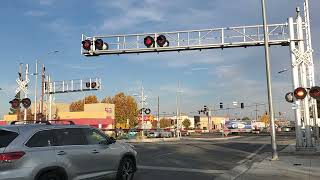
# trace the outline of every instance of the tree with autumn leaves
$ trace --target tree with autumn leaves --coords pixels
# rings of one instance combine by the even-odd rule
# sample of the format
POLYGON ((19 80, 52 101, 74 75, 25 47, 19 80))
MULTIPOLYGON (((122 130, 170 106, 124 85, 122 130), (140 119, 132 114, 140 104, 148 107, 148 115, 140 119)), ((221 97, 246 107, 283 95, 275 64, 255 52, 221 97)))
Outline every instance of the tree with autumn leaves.
POLYGON ((75 112, 84 111, 84 104, 90 104, 99 103, 99 102, 96 96, 94 95, 89 95, 91 96, 86 96, 84 100, 80 100, 75 102, 72 102, 70 105, 70 112, 75 112))
POLYGON ((115 104, 115 118, 117 123, 126 123, 128 119, 129 121, 129 126, 131 127, 135 127, 137 124, 138 106, 135 99, 131 96, 128 96, 126 95, 122 92, 121 92, 112 97, 107 97, 102 100, 102 103, 108 103, 115 104))
MULTIPOLYGON (((128 118, 129 120, 129 126, 132 127, 136 126, 137 124, 138 107, 136 102, 134 98, 132 96, 128 96, 126 95, 122 92, 119 93, 112 97, 106 97, 100 102, 102 103, 106 103, 115 104, 115 117, 116 123, 127 123, 128 118)), ((98 98, 94 95, 90 96, 86 96, 84 100, 80 100, 75 102, 70 103, 70 112, 75 112, 84 111, 84 104, 88 104, 99 103, 98 98)))

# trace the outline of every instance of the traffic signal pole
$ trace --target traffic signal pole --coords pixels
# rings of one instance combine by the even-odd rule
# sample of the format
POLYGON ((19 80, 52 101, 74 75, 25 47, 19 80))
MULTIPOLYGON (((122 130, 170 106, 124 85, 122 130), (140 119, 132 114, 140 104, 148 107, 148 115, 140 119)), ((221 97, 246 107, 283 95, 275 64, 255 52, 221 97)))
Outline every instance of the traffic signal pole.
POLYGON ((278 157, 276 139, 275 129, 274 116, 273 104, 272 95, 272 89, 270 67, 270 63, 269 44, 269 33, 267 25, 266 10, 265 0, 261 0, 262 8, 263 23, 264 29, 265 54, 266 68, 267 83, 268 95, 268 101, 270 118, 271 134, 272 155, 272 160, 278 160, 278 157))
MULTIPOLYGON (((303 117, 305 124, 306 135, 306 139, 307 147, 312 147, 311 131, 310 122, 309 103, 309 98, 307 97, 308 98, 304 98, 302 102, 304 111, 303 117)), ((301 18, 299 9, 297 9, 297 31, 298 39, 301 41, 298 41, 298 50, 301 52, 305 52, 304 42, 303 39, 304 39, 303 30, 302 18, 301 18)), ((300 78, 302 87, 308 87, 307 76, 307 68, 305 63, 303 62, 300 67, 301 75, 301 77, 300 78)))
MULTIPOLYGON (((302 125, 301 118, 301 112, 299 106, 300 108, 300 101, 296 101, 294 102, 296 107, 294 111, 296 113, 294 113, 296 121, 295 122, 296 142, 296 147, 302 147, 303 145, 303 139, 301 129, 302 125)), ((295 40, 295 34, 294 21, 292 17, 291 16, 288 20, 289 32, 290 46, 290 50, 291 64, 295 64, 296 60, 296 57, 293 52, 295 48, 295 43, 294 38, 295 40)), ((292 66, 292 78, 293 90, 299 87, 299 70, 298 66, 292 66)))

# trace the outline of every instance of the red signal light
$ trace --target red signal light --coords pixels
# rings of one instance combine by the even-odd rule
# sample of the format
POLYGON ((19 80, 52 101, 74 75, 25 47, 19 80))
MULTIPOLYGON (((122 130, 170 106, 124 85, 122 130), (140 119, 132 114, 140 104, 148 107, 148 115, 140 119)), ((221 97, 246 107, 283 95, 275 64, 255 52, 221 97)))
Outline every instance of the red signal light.
POLYGON ((151 36, 146 36, 144 39, 144 45, 149 48, 154 47, 155 43, 154 37, 153 39, 151 36))
POLYGON ((93 43, 89 40, 84 40, 83 42, 82 40, 82 45, 83 49, 87 50, 87 51, 91 50, 91 45, 93 43))
POLYGON ((300 99, 301 100, 305 98, 307 94, 307 92, 305 88, 299 87, 295 89, 294 92, 294 97, 295 95, 296 99, 300 99))

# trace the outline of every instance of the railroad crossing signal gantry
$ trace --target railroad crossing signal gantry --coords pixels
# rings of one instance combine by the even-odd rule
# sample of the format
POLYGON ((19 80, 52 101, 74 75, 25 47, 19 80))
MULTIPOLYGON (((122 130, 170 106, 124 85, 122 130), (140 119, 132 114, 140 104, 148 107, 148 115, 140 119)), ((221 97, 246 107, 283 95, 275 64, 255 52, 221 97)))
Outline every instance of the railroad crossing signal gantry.
MULTIPOLYGON (((83 34, 82 37, 82 41, 81 54, 88 56, 115 54, 142 53, 153 52, 178 51, 189 50, 197 50, 206 49, 242 47, 259 46, 264 46, 263 25, 254 25, 252 26, 243 26, 223 28, 218 28, 194 30, 183 31, 165 32, 146 33, 138 34, 107 35, 98 35, 90 37, 83 34)), ((289 37, 288 23, 282 24, 272 24, 268 25, 269 33, 269 45, 277 45, 288 46, 290 42, 289 37)))

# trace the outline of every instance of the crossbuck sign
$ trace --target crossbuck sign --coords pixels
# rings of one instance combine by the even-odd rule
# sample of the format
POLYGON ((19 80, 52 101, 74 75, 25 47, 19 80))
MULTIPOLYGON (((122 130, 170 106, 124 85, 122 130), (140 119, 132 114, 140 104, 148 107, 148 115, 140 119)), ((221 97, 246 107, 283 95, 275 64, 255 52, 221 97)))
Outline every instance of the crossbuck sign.
POLYGON ((16 81, 18 85, 18 86, 15 92, 18 93, 21 91, 22 91, 26 94, 28 94, 29 93, 27 87, 28 82, 29 84, 29 79, 24 80, 26 81, 21 81, 18 77, 18 79, 16 79, 16 81))

